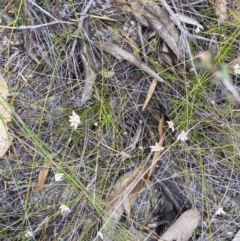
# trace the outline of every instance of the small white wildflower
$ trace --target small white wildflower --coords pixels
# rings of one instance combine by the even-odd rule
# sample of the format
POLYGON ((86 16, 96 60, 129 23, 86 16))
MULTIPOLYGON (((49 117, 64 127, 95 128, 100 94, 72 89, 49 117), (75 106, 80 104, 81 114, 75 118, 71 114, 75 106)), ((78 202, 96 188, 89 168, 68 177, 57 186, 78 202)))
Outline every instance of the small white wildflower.
POLYGON ((226 35, 224 34, 219 35, 224 38, 222 39, 226 39, 226 35))
POLYGON ((222 215, 223 213, 223 215, 227 213, 222 209, 224 208, 220 207, 219 207, 215 213, 215 215, 222 215))
POLYGON ((179 141, 179 140, 183 142, 186 142, 184 141, 188 140, 188 136, 187 138, 188 132, 186 132, 183 130, 177 137, 177 141, 179 141))
POLYGON ((234 73, 236 74, 240 74, 240 65, 238 64, 237 63, 234 67, 234 73))
POLYGON ((62 181, 64 176, 64 174, 62 173, 55 173, 55 182, 62 181))
POLYGON ((81 123, 80 118, 81 117, 74 112, 76 111, 72 111, 72 115, 70 116, 69 117, 70 126, 73 127, 75 128, 73 129, 77 129, 78 125, 82 124, 81 123))
POLYGON ((164 148, 158 145, 160 144, 156 143, 155 146, 150 146, 151 150, 151 152, 160 152, 164 150, 164 148))
POLYGON ((98 231, 97 233, 97 237, 98 236, 103 240, 104 240, 103 235, 101 231, 98 231))
POLYGON ((167 121, 167 122, 169 129, 171 129, 173 133, 174 131, 175 130, 173 121, 167 121))
POLYGON ((59 209, 61 210, 61 213, 62 215, 67 214, 71 212, 70 208, 63 204, 62 203, 59 209))
POLYGON ((195 28, 195 33, 200 33, 202 29, 203 31, 204 29, 204 27, 203 26, 199 24, 199 26, 198 24, 196 30, 195 28))
POLYGON ((201 31, 199 27, 198 26, 195 30, 195 33, 200 33, 201 31))
POLYGON ((33 238, 34 236, 33 232, 29 230, 25 232, 25 237, 28 238, 33 238))

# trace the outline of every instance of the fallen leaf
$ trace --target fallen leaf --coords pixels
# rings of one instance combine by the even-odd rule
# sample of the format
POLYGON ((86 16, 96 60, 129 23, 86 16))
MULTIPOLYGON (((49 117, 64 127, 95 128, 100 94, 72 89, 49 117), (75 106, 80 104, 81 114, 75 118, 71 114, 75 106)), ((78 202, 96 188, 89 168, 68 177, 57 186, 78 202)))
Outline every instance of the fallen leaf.
POLYGON ((112 240, 113 235, 113 230, 115 230, 117 224, 120 220, 125 210, 128 216, 130 212, 131 206, 137 195, 143 188, 148 177, 147 171, 147 167, 140 167, 136 169, 121 176, 117 181, 114 186, 113 190, 107 199, 106 216, 105 224, 101 231, 104 237, 104 240, 108 241, 112 240))
POLYGON ((216 0, 215 3, 214 7, 215 9, 215 14, 217 15, 218 19, 218 25, 220 26, 227 18, 227 1, 225 0, 216 0))
MULTIPOLYGON (((197 27, 202 30, 204 30, 204 27, 200 24, 199 23, 197 20, 189 16, 184 15, 179 13, 175 14, 175 18, 176 16, 181 22, 196 26, 197 27)), ((173 21, 172 17, 170 15, 170 19, 173 21)))
POLYGON ((8 135, 8 130, 6 124, 7 122, 11 120, 11 112, 6 103, 6 99, 5 99, 9 93, 8 88, 6 82, 2 76, 0 74, 0 157, 4 155, 8 149, 11 141, 8 135))
POLYGON ((190 209, 186 211, 176 220, 176 221, 162 236, 162 240, 171 241, 188 241, 191 237, 194 231, 200 222, 201 218, 201 212, 198 210, 190 209))
POLYGON ((131 208, 132 205, 137 196, 143 188, 145 184, 148 179, 148 172, 146 172, 147 168, 144 168, 138 172, 134 179, 129 185, 129 187, 124 190, 123 195, 124 201, 123 206, 124 204, 124 209, 127 215, 130 216, 131 208))
POLYGON ((157 84, 157 80, 155 79, 153 79, 152 83, 151 83, 149 88, 148 91, 146 98, 144 102, 144 104, 142 108, 142 110, 143 112, 149 102, 153 94, 157 84))
POLYGON ((1 95, 6 98, 9 93, 8 88, 6 82, 2 76, 0 74, 0 97, 1 95))
POLYGON ((107 200, 107 212, 117 221, 119 221, 124 211, 130 211, 130 206, 132 202, 133 202, 135 198, 137 193, 142 189, 145 183, 147 172, 144 176, 144 174, 146 171, 146 167, 142 167, 144 168, 138 168, 135 170, 127 173, 121 176, 117 181, 114 186, 114 188, 107 200))
POLYGON ((0 120, 0 157, 1 157, 5 154, 8 149, 10 145, 11 141, 8 135, 8 131, 6 125, 4 125, 3 121, 0 120))
POLYGON ((133 13, 138 20, 144 25, 156 31, 156 33, 168 46, 179 59, 180 61, 184 61, 184 56, 182 52, 179 47, 180 40, 180 36, 179 32, 172 21, 170 19, 168 15, 157 3, 153 2, 147 2, 143 0, 139 1, 142 3, 137 2, 133 0, 129 0, 128 2, 133 10, 133 13), (141 18, 138 17, 141 16, 141 18))
POLYGON ((231 241, 240 241, 240 231, 239 229, 236 235, 235 235, 233 240, 231 241))
POLYGON ((45 163, 39 173, 38 179, 37 190, 35 191, 39 191, 39 189, 41 189, 44 185, 45 181, 49 171, 50 165, 50 163, 45 163))

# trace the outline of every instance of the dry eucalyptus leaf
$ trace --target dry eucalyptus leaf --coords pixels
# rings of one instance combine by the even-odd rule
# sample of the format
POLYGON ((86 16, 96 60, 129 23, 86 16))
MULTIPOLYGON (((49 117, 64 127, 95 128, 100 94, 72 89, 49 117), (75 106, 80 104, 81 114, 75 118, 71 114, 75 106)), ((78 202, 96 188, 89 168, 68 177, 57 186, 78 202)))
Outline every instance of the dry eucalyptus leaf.
MULTIPOLYGON (((202 30, 204 30, 204 27, 200 24, 199 23, 196 19, 192 18, 192 17, 177 13, 177 14, 174 15, 180 20, 180 21, 188 24, 193 25, 197 27, 202 30)), ((172 17, 170 15, 170 19, 173 21, 172 17)))
POLYGON ((218 18, 218 25, 220 26, 227 18, 227 1, 225 0, 216 0, 215 3, 215 12, 218 18))
POLYGON ((0 121, 0 157, 1 157, 5 154, 9 147, 11 142, 9 137, 8 134, 7 128, 4 124, 3 121, 0 121))
POLYGON ((236 235, 235 235, 233 240, 231 241, 240 241, 240 230, 239 230, 236 235))
POLYGON ((129 214, 130 210, 131 205, 136 197, 137 193, 140 192, 143 187, 144 186, 147 174, 146 172, 147 168, 143 167, 127 173, 121 176, 117 181, 114 188, 109 197, 107 201, 107 212, 117 221, 119 221, 124 211, 125 210, 129 214))
POLYGON ((176 222, 162 235, 162 239, 168 241, 188 241, 191 237, 194 231, 200 222, 201 218, 201 212, 198 210, 190 209, 186 211, 176 220, 176 222))
POLYGON ((46 163, 46 165, 45 163, 39 173, 38 180, 37 188, 36 192, 37 191, 44 186, 45 181, 49 171, 50 165, 50 163, 46 163))
POLYGON ((0 74, 0 97, 1 95, 6 98, 9 93, 8 88, 6 82, 2 76, 0 74))
POLYGON ((102 233, 105 241, 112 241, 114 236, 114 230, 116 230, 116 225, 120 220, 125 210, 128 216, 131 208, 131 205, 135 199, 137 195, 141 190, 145 184, 145 180, 147 180, 148 175, 147 171, 147 167, 141 167, 134 170, 123 175, 119 178, 115 184, 114 188, 107 200, 106 215, 107 213, 106 222, 102 229, 102 233))
POLYGON ((129 4, 130 4, 132 9, 134 10, 133 13, 138 20, 144 25, 156 31, 156 34, 164 41, 177 57, 180 61, 184 61, 185 59, 183 48, 186 43, 185 44, 182 38, 181 40, 181 44, 183 47, 179 48, 180 39, 180 35, 179 32, 169 17, 166 13, 156 2, 141 0, 139 1, 143 4, 136 4, 136 1, 132 0, 129 0, 129 4), (139 16, 145 17, 143 18, 139 18, 139 16))
POLYGON ((143 188, 145 184, 148 179, 148 173, 146 172, 147 168, 144 168, 140 170, 136 172, 136 171, 133 172, 134 176, 134 180, 133 178, 132 181, 129 185, 128 188, 125 189, 123 193, 124 203, 123 202, 125 213, 129 216, 131 211, 131 207, 138 194, 143 188))
POLYGON ((148 90, 147 96, 144 103, 143 108, 142 106, 142 111, 144 111, 144 109, 145 109, 153 94, 157 84, 157 80, 155 79, 154 78, 148 90))
POLYGON ((7 130, 6 123, 11 120, 11 117, 10 110, 7 105, 5 99, 9 93, 8 88, 6 82, 2 76, 0 74, 0 157, 4 155, 8 149, 10 145, 10 140, 8 136, 8 132, 7 130))

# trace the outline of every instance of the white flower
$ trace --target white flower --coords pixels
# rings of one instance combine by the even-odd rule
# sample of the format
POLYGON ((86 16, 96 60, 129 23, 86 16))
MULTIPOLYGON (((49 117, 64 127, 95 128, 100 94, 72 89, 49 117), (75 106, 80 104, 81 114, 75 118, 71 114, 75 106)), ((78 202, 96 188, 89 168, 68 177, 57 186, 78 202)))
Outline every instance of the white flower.
POLYGON ((204 27, 200 24, 198 24, 196 30, 195 28, 195 33, 198 33, 202 31, 200 30, 204 30, 204 27))
POLYGON ((172 131, 173 133, 174 131, 175 130, 173 121, 167 121, 168 126, 172 131))
POLYGON ((177 137, 177 141, 179 141, 179 140, 183 142, 186 142, 184 141, 188 140, 187 134, 189 133, 187 132, 186 132, 183 130, 177 137))
POLYGON ((63 204, 62 203, 59 209, 61 210, 61 213, 62 215, 67 214, 71 212, 70 208, 63 204))
POLYGON ((98 231, 97 233, 97 237, 98 236, 103 240, 104 240, 103 235, 101 231, 98 231))
POLYGON ((238 64, 237 63, 234 67, 234 73, 236 74, 240 74, 240 65, 238 64))
POLYGON ((55 182, 62 181, 64 176, 64 174, 62 173, 55 173, 55 182))
POLYGON ((215 215, 219 215, 223 214, 223 215, 227 213, 222 209, 224 208, 220 207, 219 207, 215 213, 215 215))
POLYGON ((150 146, 151 150, 151 152, 160 152, 164 150, 164 148, 157 143, 156 142, 155 146, 150 146))
POLYGON ((34 238, 34 235, 32 231, 29 230, 25 232, 25 237, 28 238, 34 238))
POLYGON ((78 126, 79 125, 81 124, 80 118, 81 117, 74 112, 76 111, 72 111, 72 116, 69 116, 69 118, 70 126, 75 128, 76 130, 78 126))

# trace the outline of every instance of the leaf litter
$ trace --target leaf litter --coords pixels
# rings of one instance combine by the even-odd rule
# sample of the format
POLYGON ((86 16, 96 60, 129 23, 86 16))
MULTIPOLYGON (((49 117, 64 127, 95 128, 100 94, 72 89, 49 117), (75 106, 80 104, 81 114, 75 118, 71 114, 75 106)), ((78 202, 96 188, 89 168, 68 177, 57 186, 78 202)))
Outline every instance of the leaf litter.
MULTIPOLYGON (((234 73, 231 77, 231 86, 227 83, 219 88, 222 79, 218 79, 217 83, 203 77, 197 68, 197 85, 191 74, 181 70, 181 76, 177 70, 170 76, 161 70, 154 68, 152 62, 146 60, 142 66, 141 58, 155 58, 158 49, 153 46, 153 55, 144 56, 143 46, 150 41, 160 19, 153 3, 146 5, 144 0, 138 2, 145 11, 133 11, 134 5, 129 11, 122 14, 124 6, 118 9, 116 3, 111 10, 104 4, 91 5, 89 3, 76 5, 76 17, 66 11, 64 18, 71 22, 71 28, 76 29, 82 18, 89 17, 90 24, 85 46, 78 38, 84 39, 74 34, 74 40, 63 37, 57 41, 46 33, 57 33, 66 24, 60 20, 50 25, 43 16, 53 16, 52 10, 56 5, 38 8, 38 3, 26 4, 30 22, 28 26, 8 26, 12 31, 10 42, 11 52, 4 53, 0 63, 1 69, 11 76, 9 84, 18 94, 14 102, 20 118, 40 139, 36 140, 22 129, 14 126, 18 137, 8 154, 12 154, 6 162, 1 162, 0 177, 4 184, 11 177, 17 181, 12 189, 10 181, 4 193, 6 200, 0 197, 1 209, 5 213, 2 217, 8 239, 14 240, 13 233, 22 238, 26 230, 32 230, 36 240, 43 238, 50 239, 65 238, 92 240, 96 235, 106 192, 112 181, 134 169, 130 174, 136 177, 135 183, 130 177, 123 188, 128 189, 132 197, 123 191, 114 193, 127 200, 122 207, 126 215, 126 219, 131 218, 132 225, 136 222, 129 212, 138 192, 151 186, 149 182, 156 182, 156 176, 167 187, 165 178, 177 183, 180 191, 187 189, 186 198, 191 198, 191 205, 178 206, 174 204, 175 209, 180 210, 174 218, 186 209, 195 207, 205 211, 203 207, 209 207, 207 218, 197 232, 200 237, 192 233, 192 238, 198 240, 207 240, 209 229, 215 240, 226 240, 224 235, 235 236, 238 218, 234 210, 239 210, 238 200, 229 196, 237 186, 237 138, 234 131, 239 122, 235 115, 239 110, 234 108, 234 115, 229 115, 231 99, 223 95, 219 97, 218 92, 228 88, 229 94, 237 96, 231 88, 237 89, 238 80, 234 73), (59 159, 54 168, 61 164, 63 169, 70 165, 74 173, 68 174, 61 183, 46 184, 47 177, 51 175, 38 166, 33 176, 31 166, 49 151, 55 151, 59 159), (118 23, 134 41, 128 38, 124 44, 115 40, 105 26, 108 21, 118 23), (149 146, 154 145, 161 155, 151 159, 147 167, 153 174, 149 177, 142 178, 133 172, 151 155, 149 146), (24 41, 30 41, 31 51, 40 61, 32 61, 24 49, 20 50, 15 39, 20 39, 21 30, 33 28, 24 41), (66 108, 77 111, 83 120, 84 126, 73 132, 67 120, 66 108), (164 113, 167 121, 173 119, 176 131, 174 134, 172 128, 159 135, 157 131, 159 121, 157 117, 164 113), (26 205, 36 208, 35 203, 41 205, 41 217, 50 217, 39 229, 39 219, 31 209, 23 209, 19 202, 19 192, 26 205), (153 78, 162 83, 155 87, 154 93, 143 113, 141 109, 147 93, 146 78, 150 84, 153 78), (199 122, 186 144, 175 143, 177 134, 182 130, 187 131, 195 121, 199 122), (56 214, 52 204, 60 205, 66 202, 66 197, 73 204, 67 218, 56 214), (21 185, 22 181, 28 182, 30 176, 37 183, 40 168, 42 174, 40 185, 45 194, 29 192, 32 183, 21 185), (228 225, 219 229, 219 217, 214 216, 219 199, 224 202, 224 210, 230 211, 226 207, 233 207, 228 215, 221 215, 221 222, 228 225), (99 142, 109 149, 124 154, 120 158, 106 157, 99 142), (104 105, 114 98, 118 100, 116 109, 105 110, 104 115, 98 115, 104 105), (143 120, 139 137, 131 143, 131 139, 138 127, 139 119, 143 120), (136 25, 127 23, 140 19, 138 24, 142 29, 142 37, 138 36, 136 25), (101 76, 104 67, 115 71, 113 75, 101 76), (229 149, 235 152, 221 153, 221 144, 228 146, 231 142, 229 149), (14 209, 14 221, 10 224, 9 217, 14 209), (204 174, 204 182, 211 192, 203 188, 202 174, 204 174), (232 130, 229 141, 226 125, 232 130), (122 19, 114 19, 114 10, 122 19), (74 225, 74 229, 66 228, 66 223, 74 225), (22 225, 22 220, 28 217, 28 223, 22 225), (87 195, 81 190, 90 187, 87 195), (47 145, 44 151, 40 148, 43 143, 47 145), (99 13, 109 15, 110 17, 100 17, 99 13), (90 68, 97 74, 92 78, 90 68), (202 156, 198 153, 199 141, 202 156), (83 65, 84 60, 81 55, 85 58, 87 65, 83 65), (36 11, 41 14, 36 19, 36 11), (78 44, 72 49, 74 41, 78 44), (204 107, 200 106, 195 100, 199 101, 204 107), (29 70, 34 77, 29 77, 29 70), (114 118, 114 125, 109 124, 114 118), (103 136, 97 135, 102 130, 103 136), (42 113, 40 121, 38 113, 42 113), (92 127, 91 123, 99 123, 92 127), (79 219, 73 214, 79 214, 79 219), (31 27, 38 26, 38 30, 31 27), (74 180, 76 172, 78 178, 74 180), (43 110, 42 103, 46 104, 43 110), (104 22, 97 21, 101 18, 104 22), (185 107, 189 112, 184 112, 185 107), (82 99, 84 92, 86 97, 82 99), (185 186, 181 186, 182 180, 185 186), (124 56, 130 54, 129 58, 124 56), (186 96, 190 98, 185 101, 186 96), (143 40, 141 44, 139 38, 143 40)), ((180 4, 181 1, 161 1, 162 5, 156 2, 169 18, 163 18, 160 26, 164 27, 163 31, 157 31, 158 38, 165 38, 159 34, 170 36, 171 41, 165 44, 181 62, 196 56, 188 56, 188 42, 192 40, 191 47, 203 50, 211 47, 216 50, 222 48, 217 35, 200 32, 199 36, 192 33, 199 22, 210 31, 215 29, 207 19, 202 18, 201 12, 212 6, 205 1, 198 1, 191 4, 180 4), (186 18, 177 12, 186 13, 186 18)), ((122 226, 121 219, 115 227, 119 234, 132 232, 136 239, 144 240, 146 236, 152 236, 152 230, 143 232, 132 227, 122 226)), ((6 118, 10 118, 10 112, 6 111, 8 104, 4 98, 6 118)), ((116 216, 125 215, 115 205, 116 216)), ((168 186, 175 201, 180 201, 168 186)), ((221 28, 224 34, 228 33, 228 28, 221 28)), ((108 219, 115 210, 109 209, 108 219)), ((116 197, 116 202, 121 206, 122 202, 116 197)), ((8 36, 8 32, 4 29, 2 34, 8 36)), ((238 57, 234 52, 234 60, 238 57)), ((120 239, 114 236, 114 241, 120 239)), ((5 11, 12 18, 12 14, 5 11)), ((162 232, 153 230, 158 234, 162 232)))
POLYGON ((9 148, 11 143, 11 140, 8 133, 7 122, 11 121, 11 111, 7 103, 6 97, 7 97, 9 93, 7 84, 3 77, 0 74, 0 157, 2 157, 6 152, 9 148))

